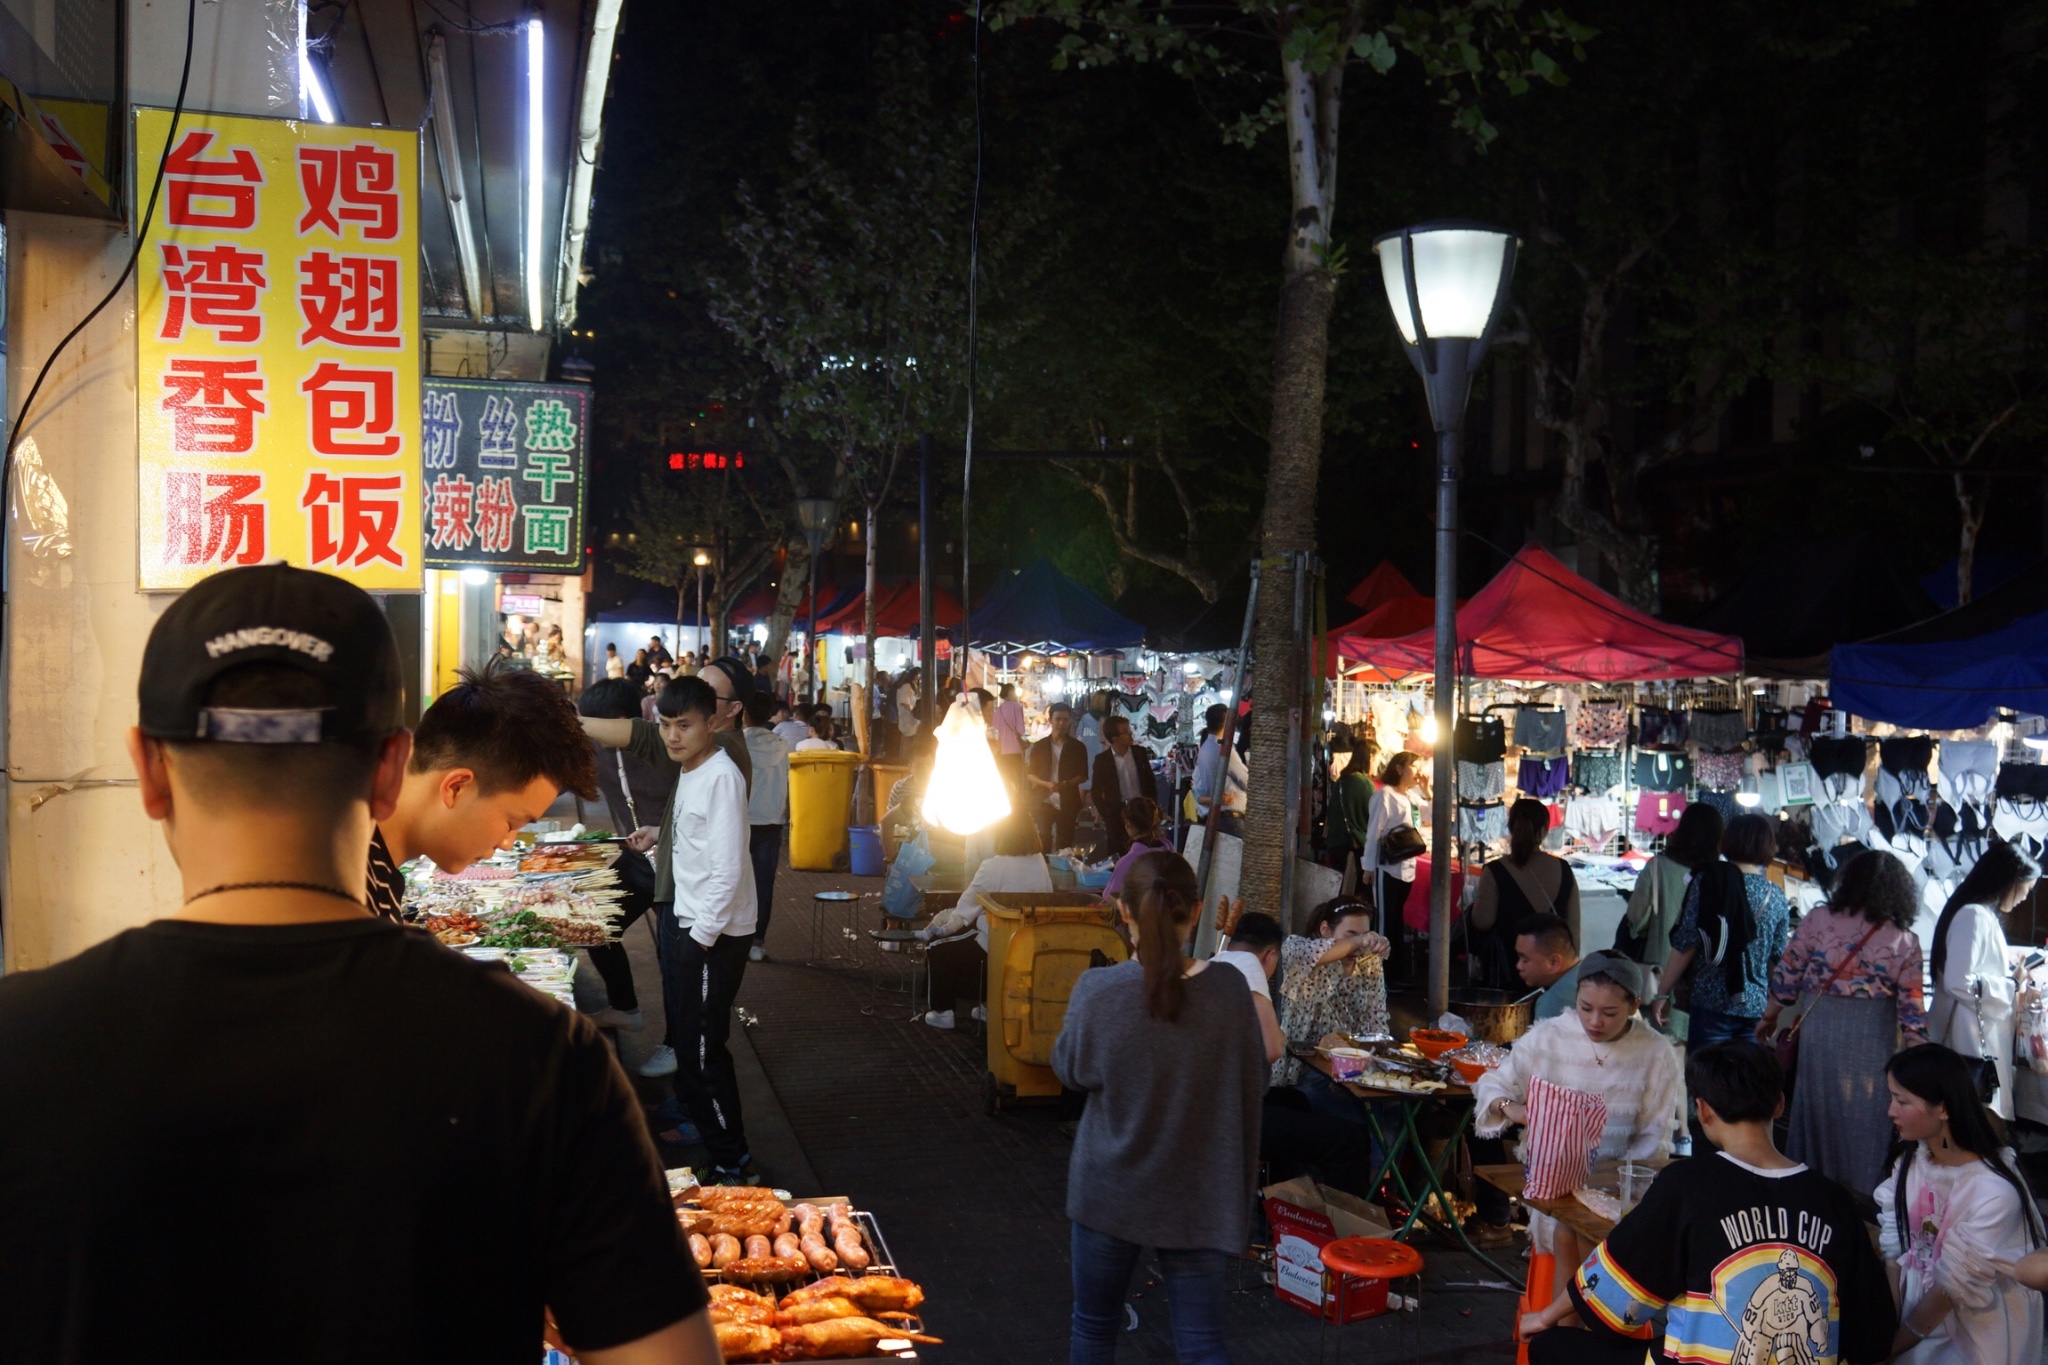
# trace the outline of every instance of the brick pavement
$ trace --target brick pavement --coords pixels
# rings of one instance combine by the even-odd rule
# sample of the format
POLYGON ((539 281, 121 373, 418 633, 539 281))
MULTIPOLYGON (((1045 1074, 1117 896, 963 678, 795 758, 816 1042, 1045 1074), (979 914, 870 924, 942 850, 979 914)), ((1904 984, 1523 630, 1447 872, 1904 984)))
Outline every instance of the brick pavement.
MULTIPOLYGON (((824 1188, 795 1192, 847 1195, 874 1211, 903 1270, 927 1286, 927 1329, 947 1339, 927 1359, 981 1365, 1050 1365, 1065 1359, 1070 1295, 1064 1194, 1070 1145, 1047 1108, 1012 1108, 991 1119, 983 1108, 984 1040, 978 1031, 943 1032, 912 1020, 902 996, 878 997, 870 985, 866 948, 859 965, 810 966, 812 894, 821 889, 879 892, 879 880, 785 870, 779 875, 768 963, 750 964, 739 1003, 759 1020, 746 1036, 767 1082, 750 1096, 749 1128, 767 1175, 780 1182, 813 1172, 824 1188), (785 1124, 801 1156, 772 1160, 763 1139, 785 1124), (754 1098, 771 1094, 781 1113, 766 1114, 754 1098)), ((1494 1277, 1480 1262, 1427 1243, 1419 1359, 1480 1364, 1509 1361, 1513 1298, 1505 1292, 1441 1287, 1494 1277)), ((1301 1361, 1319 1345, 1315 1320, 1277 1301, 1253 1264, 1235 1266, 1229 1308, 1230 1350, 1240 1365, 1301 1361)), ((1133 1282, 1132 1302, 1140 1325, 1124 1339, 1123 1359, 1174 1361, 1162 1292, 1148 1267, 1133 1282)), ((649 1029, 620 1039, 629 1066, 660 1038, 654 1017, 659 985, 642 931, 630 935, 649 1029)), ((1347 1328, 1347 1353, 1364 1360, 1392 1354, 1397 1341, 1391 1317, 1347 1328)), ((650 1102, 666 1092, 665 1083, 642 1082, 650 1102)))

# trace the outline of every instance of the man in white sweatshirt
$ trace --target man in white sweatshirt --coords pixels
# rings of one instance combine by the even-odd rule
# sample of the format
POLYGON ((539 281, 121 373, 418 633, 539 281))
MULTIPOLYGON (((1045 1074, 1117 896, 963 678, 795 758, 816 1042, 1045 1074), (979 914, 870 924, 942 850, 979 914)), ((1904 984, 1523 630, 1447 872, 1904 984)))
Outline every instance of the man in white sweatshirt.
POLYGON ((658 701, 660 736, 680 771, 671 804, 674 937, 662 963, 665 989, 676 1021, 674 1089, 711 1153, 713 1166, 703 1179, 706 1184, 759 1184, 748 1150, 735 1074, 728 1046, 734 1003, 746 967, 757 921, 757 896, 751 859, 747 781, 713 734, 720 697, 702 677, 680 677, 666 685, 658 701))

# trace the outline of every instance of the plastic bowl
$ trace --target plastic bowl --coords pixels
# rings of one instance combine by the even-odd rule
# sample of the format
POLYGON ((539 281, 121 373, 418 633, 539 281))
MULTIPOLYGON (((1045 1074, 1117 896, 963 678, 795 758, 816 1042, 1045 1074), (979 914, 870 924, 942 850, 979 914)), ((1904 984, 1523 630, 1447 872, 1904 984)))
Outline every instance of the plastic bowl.
POLYGON ((1492 1068, 1484 1064, 1456 1057, 1452 1062, 1453 1067, 1466 1085, 1473 1085, 1492 1068))
POLYGON ((1466 1045, 1470 1041, 1466 1034, 1439 1030, 1418 1028, 1410 1031, 1409 1040, 1425 1057, 1436 1061, 1444 1054, 1466 1045))

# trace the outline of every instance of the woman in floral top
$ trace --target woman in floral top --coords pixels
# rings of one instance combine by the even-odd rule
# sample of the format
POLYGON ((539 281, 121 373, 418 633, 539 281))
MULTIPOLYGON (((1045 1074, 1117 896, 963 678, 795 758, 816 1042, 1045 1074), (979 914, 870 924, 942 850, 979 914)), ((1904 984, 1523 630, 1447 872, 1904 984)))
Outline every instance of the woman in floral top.
MULTIPOLYGON (((1374 908, 1367 901, 1342 897, 1318 905, 1309 918, 1305 935, 1289 936, 1282 944, 1278 998, 1280 1024, 1290 1044, 1313 1046, 1331 1032, 1354 1035, 1387 1034, 1389 1023, 1383 961, 1392 948, 1387 939, 1371 929, 1374 908)), ((1277 1085, 1301 1084, 1313 1100, 1328 1095, 1351 1101, 1350 1093, 1334 1090, 1322 1074, 1284 1053, 1274 1066, 1272 1081, 1277 1085)))
POLYGON ((1698 870, 1688 886, 1679 922, 1670 935, 1672 954, 1661 973, 1653 1006, 1655 1021, 1661 1028, 1669 1019, 1671 987, 1698 961, 1692 980, 1687 1039, 1688 1051, 1726 1041, 1748 1040, 1767 1007, 1770 974, 1790 940, 1789 907, 1781 890, 1764 873, 1776 850, 1774 822, 1758 815, 1740 815, 1727 823, 1720 847, 1727 864, 1709 864, 1698 870), (1726 905, 1717 893, 1725 877, 1740 874, 1743 907, 1726 905), (1703 907, 1702 895, 1711 882, 1717 899, 1703 907), (1746 917, 1736 922, 1737 909, 1746 917))
POLYGON ((1802 997, 1817 997, 1799 1032, 1801 1055, 1815 1062, 1802 1067, 1792 1100, 1786 1154, 1856 1191, 1873 1189, 1890 1147, 1885 1064, 1901 1047, 1928 1042, 1921 945, 1912 928, 1919 901, 1907 867, 1890 853, 1869 850, 1854 857, 1840 873, 1832 901, 1804 919, 1770 978, 1771 1003, 1757 1026, 1759 1040, 1769 1042, 1778 1031, 1780 1013, 1802 997))

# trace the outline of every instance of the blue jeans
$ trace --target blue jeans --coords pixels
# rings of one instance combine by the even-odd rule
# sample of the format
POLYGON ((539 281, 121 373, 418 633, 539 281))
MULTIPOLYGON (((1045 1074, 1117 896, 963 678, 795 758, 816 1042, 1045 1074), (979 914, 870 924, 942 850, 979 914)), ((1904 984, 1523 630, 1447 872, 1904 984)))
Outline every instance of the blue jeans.
MULTIPOLYGON (((1125 1297, 1141 1250, 1140 1246, 1075 1223, 1071 1240, 1074 1294, 1070 1346, 1070 1365, 1107 1365, 1114 1360, 1116 1338, 1125 1328, 1125 1297)), ((1181 1365, 1231 1365, 1224 1343, 1223 1322, 1227 1297, 1226 1256, 1220 1251, 1155 1249, 1165 1285, 1175 1350, 1181 1365)))
POLYGON ((1689 1051, 1724 1042, 1753 1040, 1756 1018, 1731 1014, 1695 1007, 1688 1014, 1688 1035, 1687 1046, 1689 1051))

